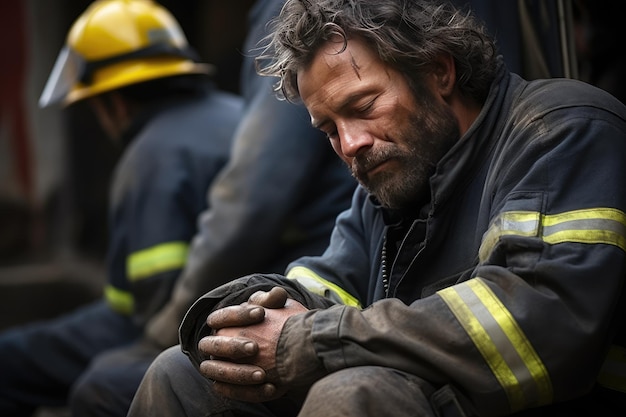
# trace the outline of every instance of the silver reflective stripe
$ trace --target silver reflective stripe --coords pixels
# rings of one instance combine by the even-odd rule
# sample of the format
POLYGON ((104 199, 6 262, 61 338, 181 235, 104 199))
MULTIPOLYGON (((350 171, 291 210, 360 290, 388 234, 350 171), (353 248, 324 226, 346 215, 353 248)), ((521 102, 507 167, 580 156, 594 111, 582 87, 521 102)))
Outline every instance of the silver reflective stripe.
POLYGON ((491 252, 498 242, 501 236, 508 235, 517 235, 529 237, 536 237, 539 232, 539 225, 540 213, 536 212, 520 212, 514 211, 512 212, 505 212, 496 217, 483 237, 483 240, 479 249, 479 259, 482 263, 487 259, 491 252))
POLYGON ((594 244, 607 244, 617 246, 626 252, 626 215, 620 210, 609 208, 590 208, 592 209, 577 210, 551 215, 542 215, 538 212, 524 211, 517 211, 503 212, 494 220, 484 236, 479 252, 479 258, 482 263, 487 259, 502 236, 513 235, 539 238, 549 244, 557 244, 567 242, 594 244))
POLYGON ((517 411, 530 406, 536 406, 551 403, 553 395, 552 385, 546 368, 528 339, 511 314, 491 290, 482 278, 477 278, 449 287, 438 292, 462 326, 487 363, 509 399, 511 411, 517 411))
POLYGON ((545 216, 543 223, 543 239, 548 243, 553 244, 565 242, 596 243, 603 243, 617 246, 626 251, 626 215, 620 210, 605 208, 595 208, 597 209, 579 210, 553 215, 545 216))

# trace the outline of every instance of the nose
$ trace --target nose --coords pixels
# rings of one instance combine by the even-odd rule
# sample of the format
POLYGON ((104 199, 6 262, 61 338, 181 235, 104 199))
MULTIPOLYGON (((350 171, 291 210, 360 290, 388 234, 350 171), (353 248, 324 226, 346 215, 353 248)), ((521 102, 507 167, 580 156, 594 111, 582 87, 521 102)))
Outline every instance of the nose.
POLYGON ((341 151, 344 156, 350 158, 354 157, 363 149, 371 147, 373 145, 374 139, 360 123, 343 123, 337 127, 340 140, 341 151))

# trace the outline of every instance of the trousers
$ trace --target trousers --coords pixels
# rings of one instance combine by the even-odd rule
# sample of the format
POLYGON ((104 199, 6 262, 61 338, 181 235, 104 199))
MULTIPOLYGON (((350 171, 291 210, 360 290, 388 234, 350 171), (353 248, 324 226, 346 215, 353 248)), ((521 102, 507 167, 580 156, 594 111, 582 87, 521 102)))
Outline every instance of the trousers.
POLYGON ((355 416, 436 417, 428 399, 433 391, 432 386, 419 378, 393 369, 374 366, 348 368, 328 375, 313 385, 302 403, 296 403, 287 398, 266 403, 247 403, 219 397, 212 389, 212 382, 202 376, 176 345, 160 354, 150 366, 131 405, 128 417, 150 416, 227 417, 249 416, 260 417, 338 417, 355 416))
POLYGON ((63 407, 69 405, 73 415, 82 417, 112 415, 125 416, 135 391, 151 361, 156 355, 143 355, 135 349, 128 349, 139 337, 142 331, 128 318, 115 313, 102 301, 97 301, 59 318, 10 329, 0 334, 0 415, 6 417, 29 416, 40 406, 63 407))

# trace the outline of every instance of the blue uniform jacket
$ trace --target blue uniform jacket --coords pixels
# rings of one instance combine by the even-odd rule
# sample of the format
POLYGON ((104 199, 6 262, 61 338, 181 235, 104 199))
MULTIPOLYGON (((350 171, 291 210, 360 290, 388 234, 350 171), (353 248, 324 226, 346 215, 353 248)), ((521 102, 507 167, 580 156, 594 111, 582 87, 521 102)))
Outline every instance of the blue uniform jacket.
POLYGON ((170 99, 154 104, 131 128, 127 146, 115 169, 111 188, 109 222, 110 240, 108 255, 109 284, 105 290, 106 299, 117 312, 133 315, 140 325, 153 315, 169 298, 173 285, 186 261, 189 242, 196 232, 198 215, 207 207, 207 191, 216 176, 228 161, 234 131, 241 117, 242 99, 230 93, 209 89, 207 93, 191 98, 170 99))

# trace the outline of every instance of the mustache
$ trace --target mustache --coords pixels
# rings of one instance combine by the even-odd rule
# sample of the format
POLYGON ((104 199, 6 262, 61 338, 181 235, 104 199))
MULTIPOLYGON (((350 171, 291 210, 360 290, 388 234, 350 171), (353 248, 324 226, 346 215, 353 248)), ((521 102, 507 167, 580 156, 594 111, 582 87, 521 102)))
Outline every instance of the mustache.
POLYGON ((352 172, 359 174, 364 174, 387 160, 400 156, 399 150, 391 146, 387 147, 371 148, 368 151, 356 156, 352 162, 352 172))

